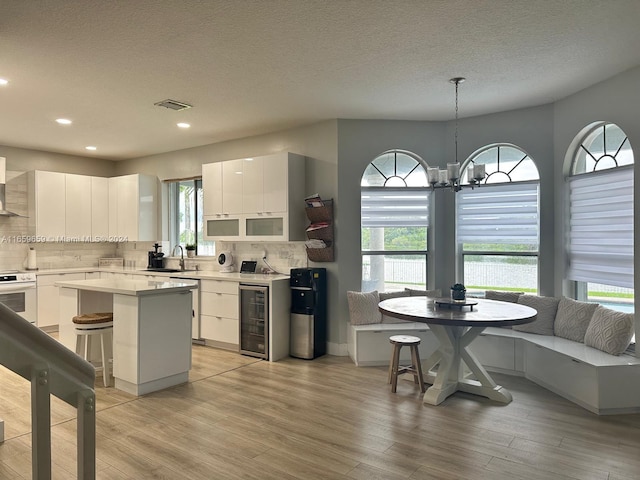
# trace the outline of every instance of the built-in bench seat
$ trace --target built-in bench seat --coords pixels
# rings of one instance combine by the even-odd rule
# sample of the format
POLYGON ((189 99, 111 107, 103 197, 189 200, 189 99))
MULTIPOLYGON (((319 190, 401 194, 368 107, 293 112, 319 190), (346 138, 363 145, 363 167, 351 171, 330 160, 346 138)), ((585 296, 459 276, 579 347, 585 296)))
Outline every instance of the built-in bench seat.
MULTIPOLYGON (((640 358, 624 354, 618 356, 609 354, 581 343, 560 337, 521 332, 509 329, 489 327, 472 344, 470 348, 487 370, 523 376, 597 414, 640 413, 640 358)), ((389 365, 390 356, 389 336, 410 333, 421 338, 420 355, 425 360, 437 347, 437 341, 425 323, 381 323, 349 326, 348 352, 357 366, 389 365)), ((402 361, 410 360, 406 352, 402 361)))

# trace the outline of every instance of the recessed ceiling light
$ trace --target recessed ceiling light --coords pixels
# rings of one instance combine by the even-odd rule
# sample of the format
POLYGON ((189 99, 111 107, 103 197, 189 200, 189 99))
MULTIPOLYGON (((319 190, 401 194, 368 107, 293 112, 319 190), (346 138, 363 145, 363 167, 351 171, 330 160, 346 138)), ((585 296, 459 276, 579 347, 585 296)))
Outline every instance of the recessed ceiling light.
POLYGON ((73 122, 71 120, 63 118, 58 118, 60 119, 56 119, 56 122, 62 125, 69 125, 73 122))
POLYGON ((1 78, 0 79, 0 86, 3 86, 8 84, 9 83, 8 80, 1 78))
POLYGON ((97 147, 95 146, 86 146, 85 148, 86 150, 95 151, 97 150, 97 147))
POLYGON ((185 129, 190 128, 191 125, 188 123, 180 122, 182 123, 177 123, 177 126, 180 128, 185 129))

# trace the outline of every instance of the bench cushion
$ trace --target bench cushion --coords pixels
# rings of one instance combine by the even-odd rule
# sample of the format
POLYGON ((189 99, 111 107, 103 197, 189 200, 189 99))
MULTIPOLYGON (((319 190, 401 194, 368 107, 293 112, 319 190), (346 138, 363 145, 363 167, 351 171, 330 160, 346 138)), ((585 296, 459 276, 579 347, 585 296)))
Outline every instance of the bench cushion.
POLYGON ((619 355, 624 352, 630 343, 634 332, 634 315, 630 313, 625 313, 616 311, 600 306, 595 309, 593 316, 584 336, 584 343, 589 346, 593 347, 613 355, 619 355))
POLYGON ((598 304, 578 301, 563 296, 559 303, 553 330, 553 335, 582 343, 583 343, 586 332, 594 312, 598 304))

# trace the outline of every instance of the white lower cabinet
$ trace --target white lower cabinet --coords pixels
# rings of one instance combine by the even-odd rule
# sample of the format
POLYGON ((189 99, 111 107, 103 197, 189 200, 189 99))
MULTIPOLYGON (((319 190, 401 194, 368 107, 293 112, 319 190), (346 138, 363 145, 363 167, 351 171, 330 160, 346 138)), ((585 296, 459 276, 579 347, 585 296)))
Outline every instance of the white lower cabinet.
POLYGON ((482 365, 491 370, 495 370, 500 371, 505 370, 511 372, 517 370, 516 365, 516 355, 515 338, 504 337, 481 334, 468 347, 482 365))
POLYGON ((204 340, 213 341, 217 345, 237 350, 239 343, 239 306, 238 283, 231 281, 209 280, 200 280, 200 310, 201 336, 204 340))
MULTIPOLYGON (((526 343, 524 347, 526 367, 526 377, 543 386, 587 408, 599 405, 598 393, 599 388, 597 372, 597 368, 570 357, 541 346, 526 343)), ((607 408, 603 404, 599 408, 607 408)))
POLYGON ((37 275, 37 318, 36 325, 41 328, 46 327, 50 327, 59 325, 59 289, 54 283, 64 280, 66 281, 81 280, 85 280, 85 273, 65 273, 63 274, 37 275))

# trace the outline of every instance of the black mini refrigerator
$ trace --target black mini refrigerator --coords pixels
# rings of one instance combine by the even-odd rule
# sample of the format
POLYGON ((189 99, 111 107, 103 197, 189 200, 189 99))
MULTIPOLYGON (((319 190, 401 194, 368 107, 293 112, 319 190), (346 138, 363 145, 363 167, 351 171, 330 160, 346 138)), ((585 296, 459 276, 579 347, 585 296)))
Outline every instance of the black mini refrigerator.
POLYGON ((312 359, 326 354, 327 332, 327 281, 325 268, 297 268, 290 271, 291 304, 290 331, 290 355, 297 358, 312 359))

